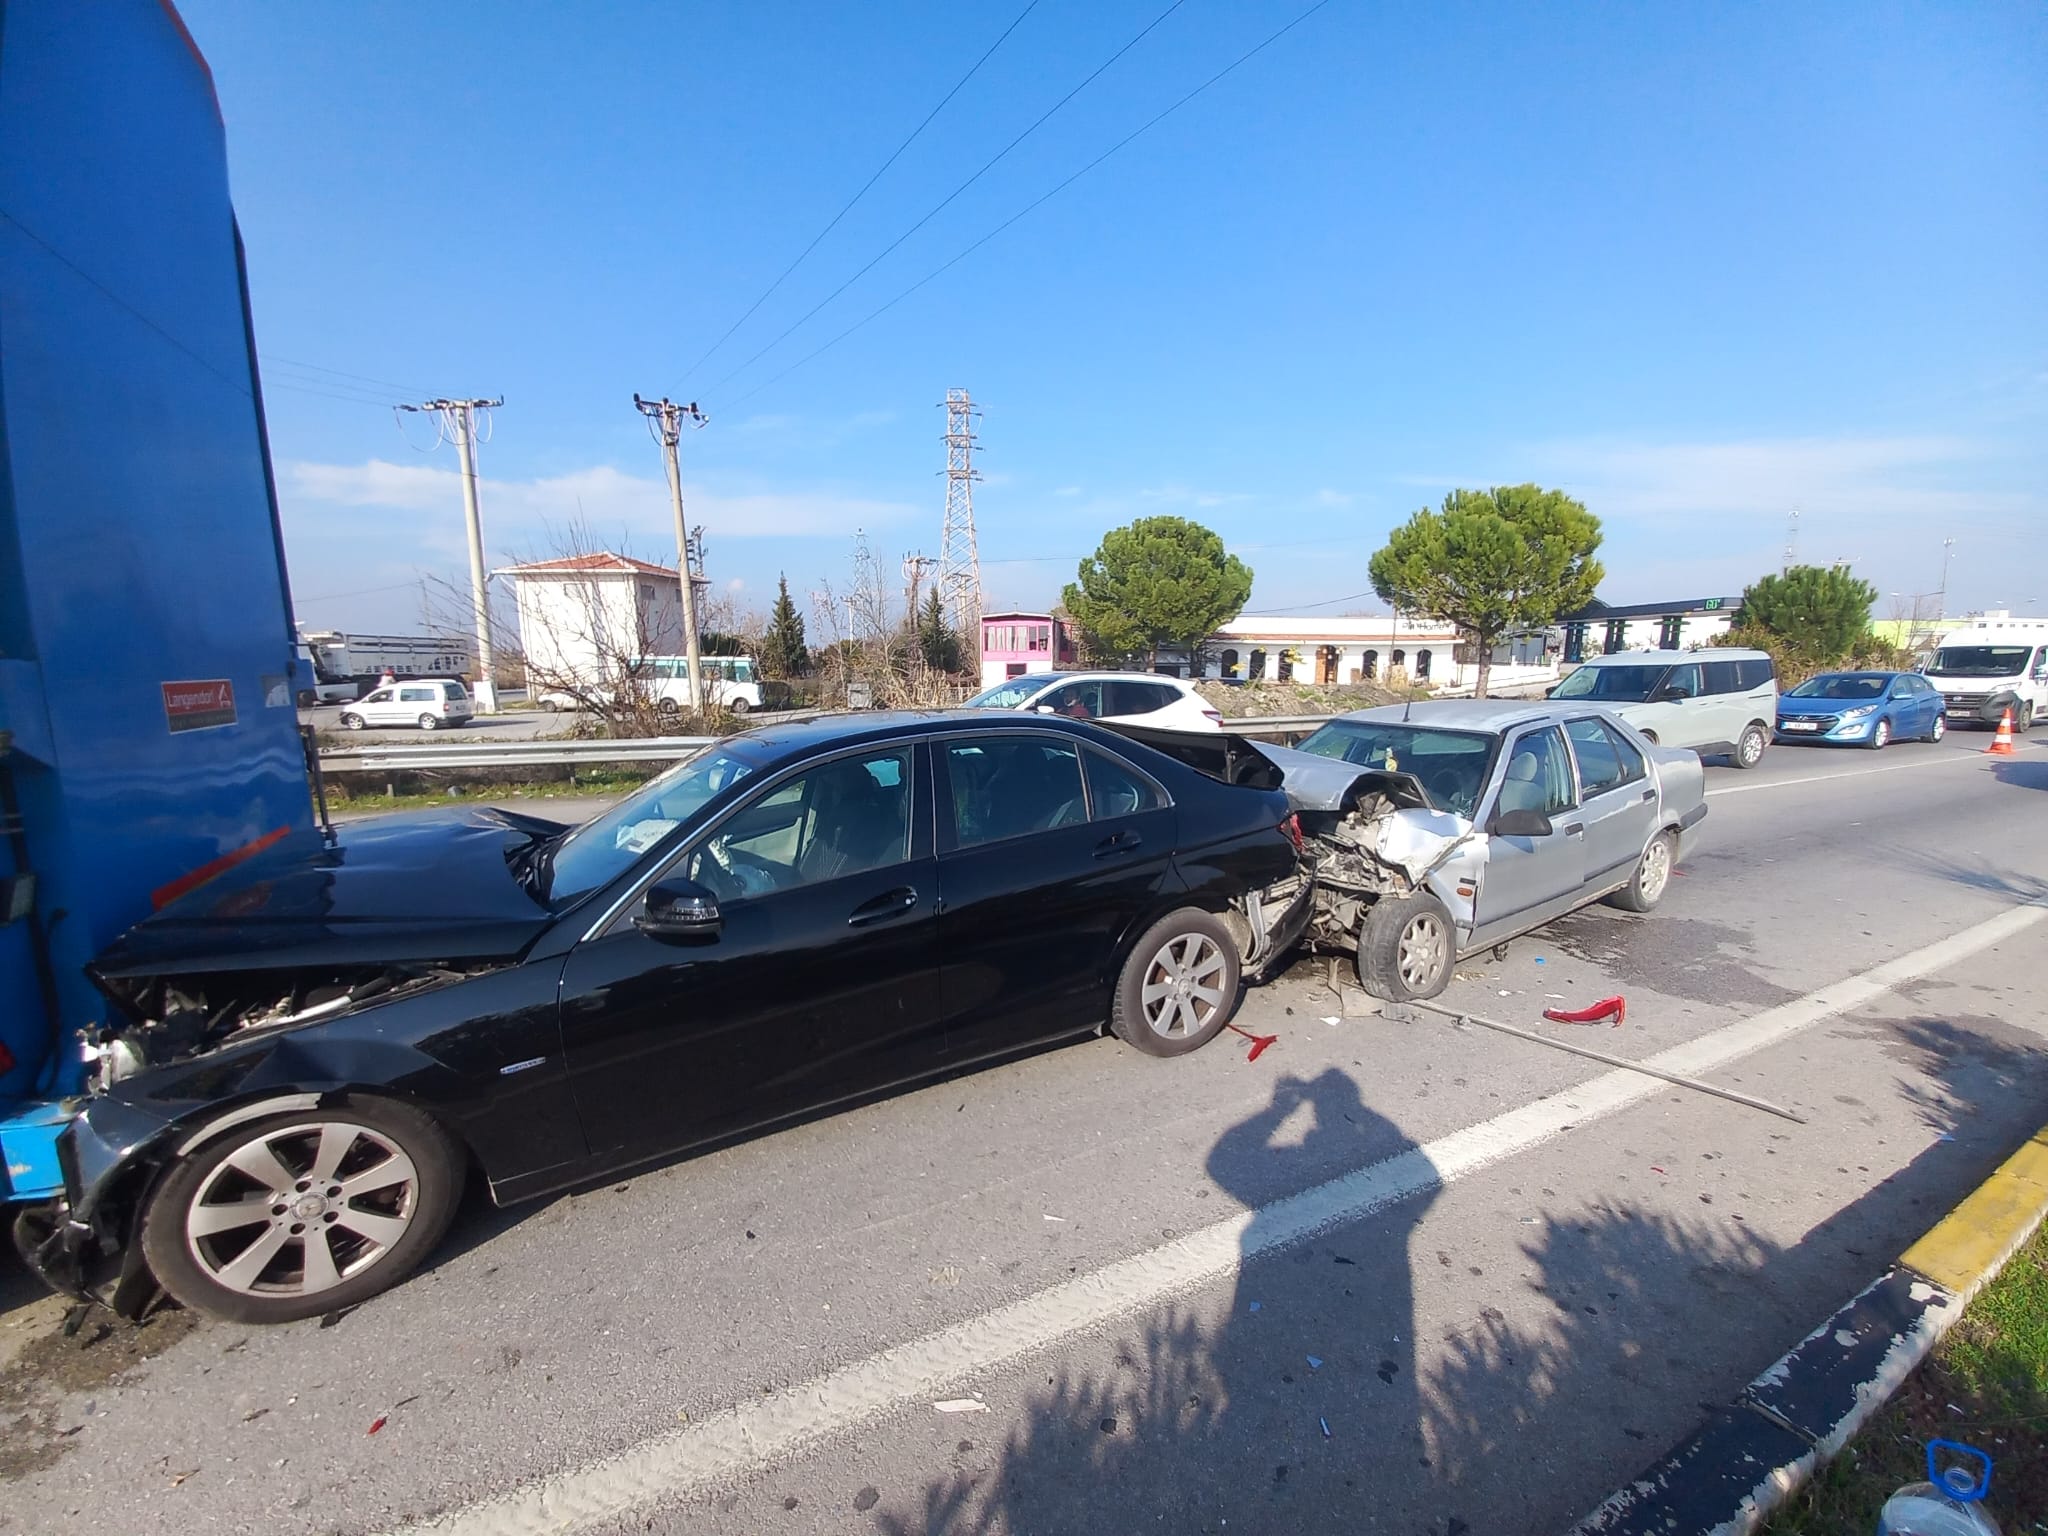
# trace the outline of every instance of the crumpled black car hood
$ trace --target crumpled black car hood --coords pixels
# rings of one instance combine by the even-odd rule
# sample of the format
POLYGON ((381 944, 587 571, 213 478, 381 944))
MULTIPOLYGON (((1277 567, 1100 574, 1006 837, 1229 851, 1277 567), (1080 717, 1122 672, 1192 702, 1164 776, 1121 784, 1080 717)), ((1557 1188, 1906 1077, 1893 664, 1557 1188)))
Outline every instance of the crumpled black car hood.
POLYGON ((495 809, 469 809, 388 817, 345 826, 336 845, 312 851, 260 856, 221 875, 128 930, 99 955, 92 968, 99 976, 113 978, 297 966, 479 959, 516 956, 551 921, 551 914, 515 876, 514 857, 562 828, 556 824, 495 809))

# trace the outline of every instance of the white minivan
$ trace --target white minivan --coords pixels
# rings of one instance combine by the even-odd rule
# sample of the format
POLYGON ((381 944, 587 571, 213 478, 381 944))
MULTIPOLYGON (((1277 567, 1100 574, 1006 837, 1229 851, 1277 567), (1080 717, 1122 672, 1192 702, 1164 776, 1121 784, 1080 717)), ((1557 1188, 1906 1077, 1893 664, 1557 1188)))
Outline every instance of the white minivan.
POLYGON ((354 731, 372 727, 415 725, 424 731, 465 724, 474 716, 471 697, 461 681, 442 679, 419 679, 384 685, 345 707, 341 715, 341 725, 354 731))
POLYGON ((1757 767, 1771 738, 1777 710, 1778 684, 1770 655, 1758 649, 1712 648, 1698 651, 1647 650, 1615 653, 1588 659, 1549 691, 1552 698, 1597 702, 1623 718, 1652 741, 1668 746, 1692 748, 1702 756, 1726 755, 1738 769, 1757 767))

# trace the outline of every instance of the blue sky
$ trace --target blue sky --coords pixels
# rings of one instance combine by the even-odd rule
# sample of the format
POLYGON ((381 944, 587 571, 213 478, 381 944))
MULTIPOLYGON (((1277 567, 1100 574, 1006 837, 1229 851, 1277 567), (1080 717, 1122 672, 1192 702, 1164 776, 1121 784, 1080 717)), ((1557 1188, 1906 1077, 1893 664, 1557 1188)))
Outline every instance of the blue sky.
POLYGON ((1184 0, 1093 83, 787 340, 749 361, 1166 10, 1172 0, 1040 0, 964 88, 728 343, 698 361, 1020 13, 1026 2, 285 7, 254 0, 183 0, 182 13, 213 67, 227 125, 300 619, 322 627, 407 628, 419 619, 416 574, 464 568, 453 451, 418 452, 387 409, 401 397, 504 395, 482 463, 491 563, 544 553, 579 512, 600 542, 672 562, 665 484, 632 392, 699 399, 713 420, 686 440, 685 481, 718 584, 763 604, 782 570, 797 593, 846 580, 857 525, 885 560, 940 544, 943 392, 965 385, 985 411, 977 511, 990 601, 1045 604, 1109 526, 1164 511, 1214 526, 1256 569, 1253 610, 1371 611, 1365 563, 1392 524, 1456 486, 1534 480, 1578 494, 1606 523, 1610 601, 1731 592, 1778 564, 1795 504, 1802 559, 1847 558, 1883 592, 1931 592, 1954 537, 1949 607, 2048 607, 2048 11, 2036 4, 1389 6, 1336 0, 959 263, 808 363, 804 358, 998 226, 1307 8, 1308 0, 1184 0))

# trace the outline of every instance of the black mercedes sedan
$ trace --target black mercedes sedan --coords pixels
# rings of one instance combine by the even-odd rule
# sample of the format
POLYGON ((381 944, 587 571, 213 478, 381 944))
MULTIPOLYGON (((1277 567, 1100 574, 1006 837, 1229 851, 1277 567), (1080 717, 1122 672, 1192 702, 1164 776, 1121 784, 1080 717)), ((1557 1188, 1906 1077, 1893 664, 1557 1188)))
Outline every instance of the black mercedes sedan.
POLYGON ((1271 763, 1232 737, 1188 738, 978 712, 841 715, 720 740, 575 829, 494 809, 396 816, 355 825, 315 850, 266 854, 218 878, 127 932, 92 967, 114 1010, 99 1042, 97 1089, 59 1142, 66 1196, 17 1223, 30 1259, 56 1287, 133 1312, 161 1289, 196 1311, 243 1322, 288 1321, 352 1305, 399 1281, 436 1245, 473 1170, 500 1203, 541 1194, 1106 1026, 1137 1049, 1164 1058, 1194 1051, 1225 1027, 1244 976, 1264 970, 1302 933, 1313 897, 1297 826, 1271 763))

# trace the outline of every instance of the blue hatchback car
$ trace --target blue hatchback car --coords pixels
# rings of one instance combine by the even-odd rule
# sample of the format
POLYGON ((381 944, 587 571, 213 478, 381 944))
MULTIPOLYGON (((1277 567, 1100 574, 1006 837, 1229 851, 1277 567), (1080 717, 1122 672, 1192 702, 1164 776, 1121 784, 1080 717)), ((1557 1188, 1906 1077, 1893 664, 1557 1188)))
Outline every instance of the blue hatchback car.
POLYGON ((1880 749, 1895 739, 1940 740, 1946 730, 1941 695, 1926 679, 1915 673, 1884 671, 1824 672, 1779 695, 1774 737, 1778 742, 1812 741, 1880 749))

